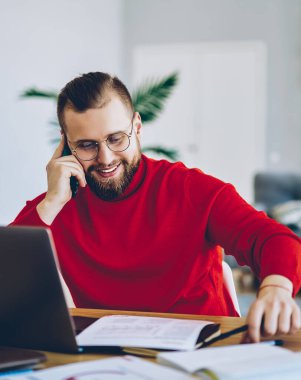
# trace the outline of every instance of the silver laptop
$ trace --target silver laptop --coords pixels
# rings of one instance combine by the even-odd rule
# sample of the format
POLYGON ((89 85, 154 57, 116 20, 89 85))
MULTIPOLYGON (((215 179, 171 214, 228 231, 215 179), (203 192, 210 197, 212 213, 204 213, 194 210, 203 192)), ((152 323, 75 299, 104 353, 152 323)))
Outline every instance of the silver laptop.
POLYGON ((76 334, 92 323, 96 319, 76 317, 78 330, 69 314, 57 268, 55 251, 50 229, 35 227, 9 227, 0 227, 0 344, 8 346, 21 347, 51 351, 65 352, 102 351, 105 347, 79 347, 76 342, 76 334))

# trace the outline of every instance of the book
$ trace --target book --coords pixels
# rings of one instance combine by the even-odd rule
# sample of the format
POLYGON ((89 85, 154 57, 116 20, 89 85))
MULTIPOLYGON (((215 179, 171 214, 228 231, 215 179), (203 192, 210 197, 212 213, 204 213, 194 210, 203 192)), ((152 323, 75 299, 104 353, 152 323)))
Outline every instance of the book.
POLYGON ((184 319, 120 315, 113 315, 109 316, 105 316, 97 320, 89 326, 77 336, 77 344, 82 347, 88 346, 103 347, 122 347, 127 352, 148 356, 156 356, 158 350, 179 350, 184 351, 197 349, 198 346, 220 334, 220 325, 208 321, 184 319))
POLYGON ((158 363, 180 369, 187 373, 202 377, 205 375, 210 379, 218 380, 241 380, 258 379, 262 380, 291 379, 300 379, 301 365, 301 353, 296 353, 277 346, 268 345, 267 342, 252 344, 244 344, 220 347, 205 348, 192 352, 167 352, 158 354, 157 359, 158 363))

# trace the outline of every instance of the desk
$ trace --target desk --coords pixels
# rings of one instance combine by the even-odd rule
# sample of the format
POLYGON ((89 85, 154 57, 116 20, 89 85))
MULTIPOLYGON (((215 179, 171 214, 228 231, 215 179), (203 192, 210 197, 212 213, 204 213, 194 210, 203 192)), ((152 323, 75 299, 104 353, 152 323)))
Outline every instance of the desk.
MULTIPOLYGON (((205 316, 194 315, 172 314, 161 313, 139 312, 118 311, 91 309, 81 309, 78 308, 69 310, 72 316, 81 316, 98 318, 107 315, 111 315, 115 314, 151 316, 179 318, 186 319, 195 319, 212 321, 221 325, 222 332, 230 330, 245 324, 245 318, 231 317, 205 316)), ((98 359, 110 357, 110 355, 96 354, 67 354, 49 353, 47 352, 48 361, 45 363, 43 368, 66 364, 98 359)), ((281 339, 285 342, 284 347, 294 351, 301 351, 301 329, 295 335, 291 336, 286 335, 284 336, 279 335, 276 339, 281 339)), ((239 344, 242 334, 238 334, 228 338, 220 342, 215 343, 214 346, 219 346, 231 344, 239 344)))

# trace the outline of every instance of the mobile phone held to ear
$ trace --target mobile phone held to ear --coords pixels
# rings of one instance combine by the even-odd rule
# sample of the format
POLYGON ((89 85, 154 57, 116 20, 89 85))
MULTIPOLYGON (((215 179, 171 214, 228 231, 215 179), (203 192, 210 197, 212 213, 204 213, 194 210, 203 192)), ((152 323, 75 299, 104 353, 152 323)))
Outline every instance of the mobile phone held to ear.
MULTIPOLYGON (((72 194, 72 198, 76 198, 75 197, 77 193, 79 184, 77 178, 73 176, 71 176, 70 181, 70 185, 72 194)), ((62 156, 65 156, 72 155, 72 154, 69 147, 67 143, 65 143, 64 149, 62 153, 62 156)))

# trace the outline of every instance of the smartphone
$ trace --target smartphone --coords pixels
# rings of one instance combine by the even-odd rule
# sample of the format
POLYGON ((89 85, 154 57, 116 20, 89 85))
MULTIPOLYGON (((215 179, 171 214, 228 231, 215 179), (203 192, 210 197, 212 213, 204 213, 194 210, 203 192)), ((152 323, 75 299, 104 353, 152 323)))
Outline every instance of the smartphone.
MULTIPOLYGON (((71 176, 70 181, 70 185, 72 194, 72 198, 75 198, 76 194, 77 193, 79 184, 77 178, 73 176, 71 176)), ((65 143, 64 149, 62 155, 63 156, 65 156, 72 155, 71 151, 67 143, 65 143)))

